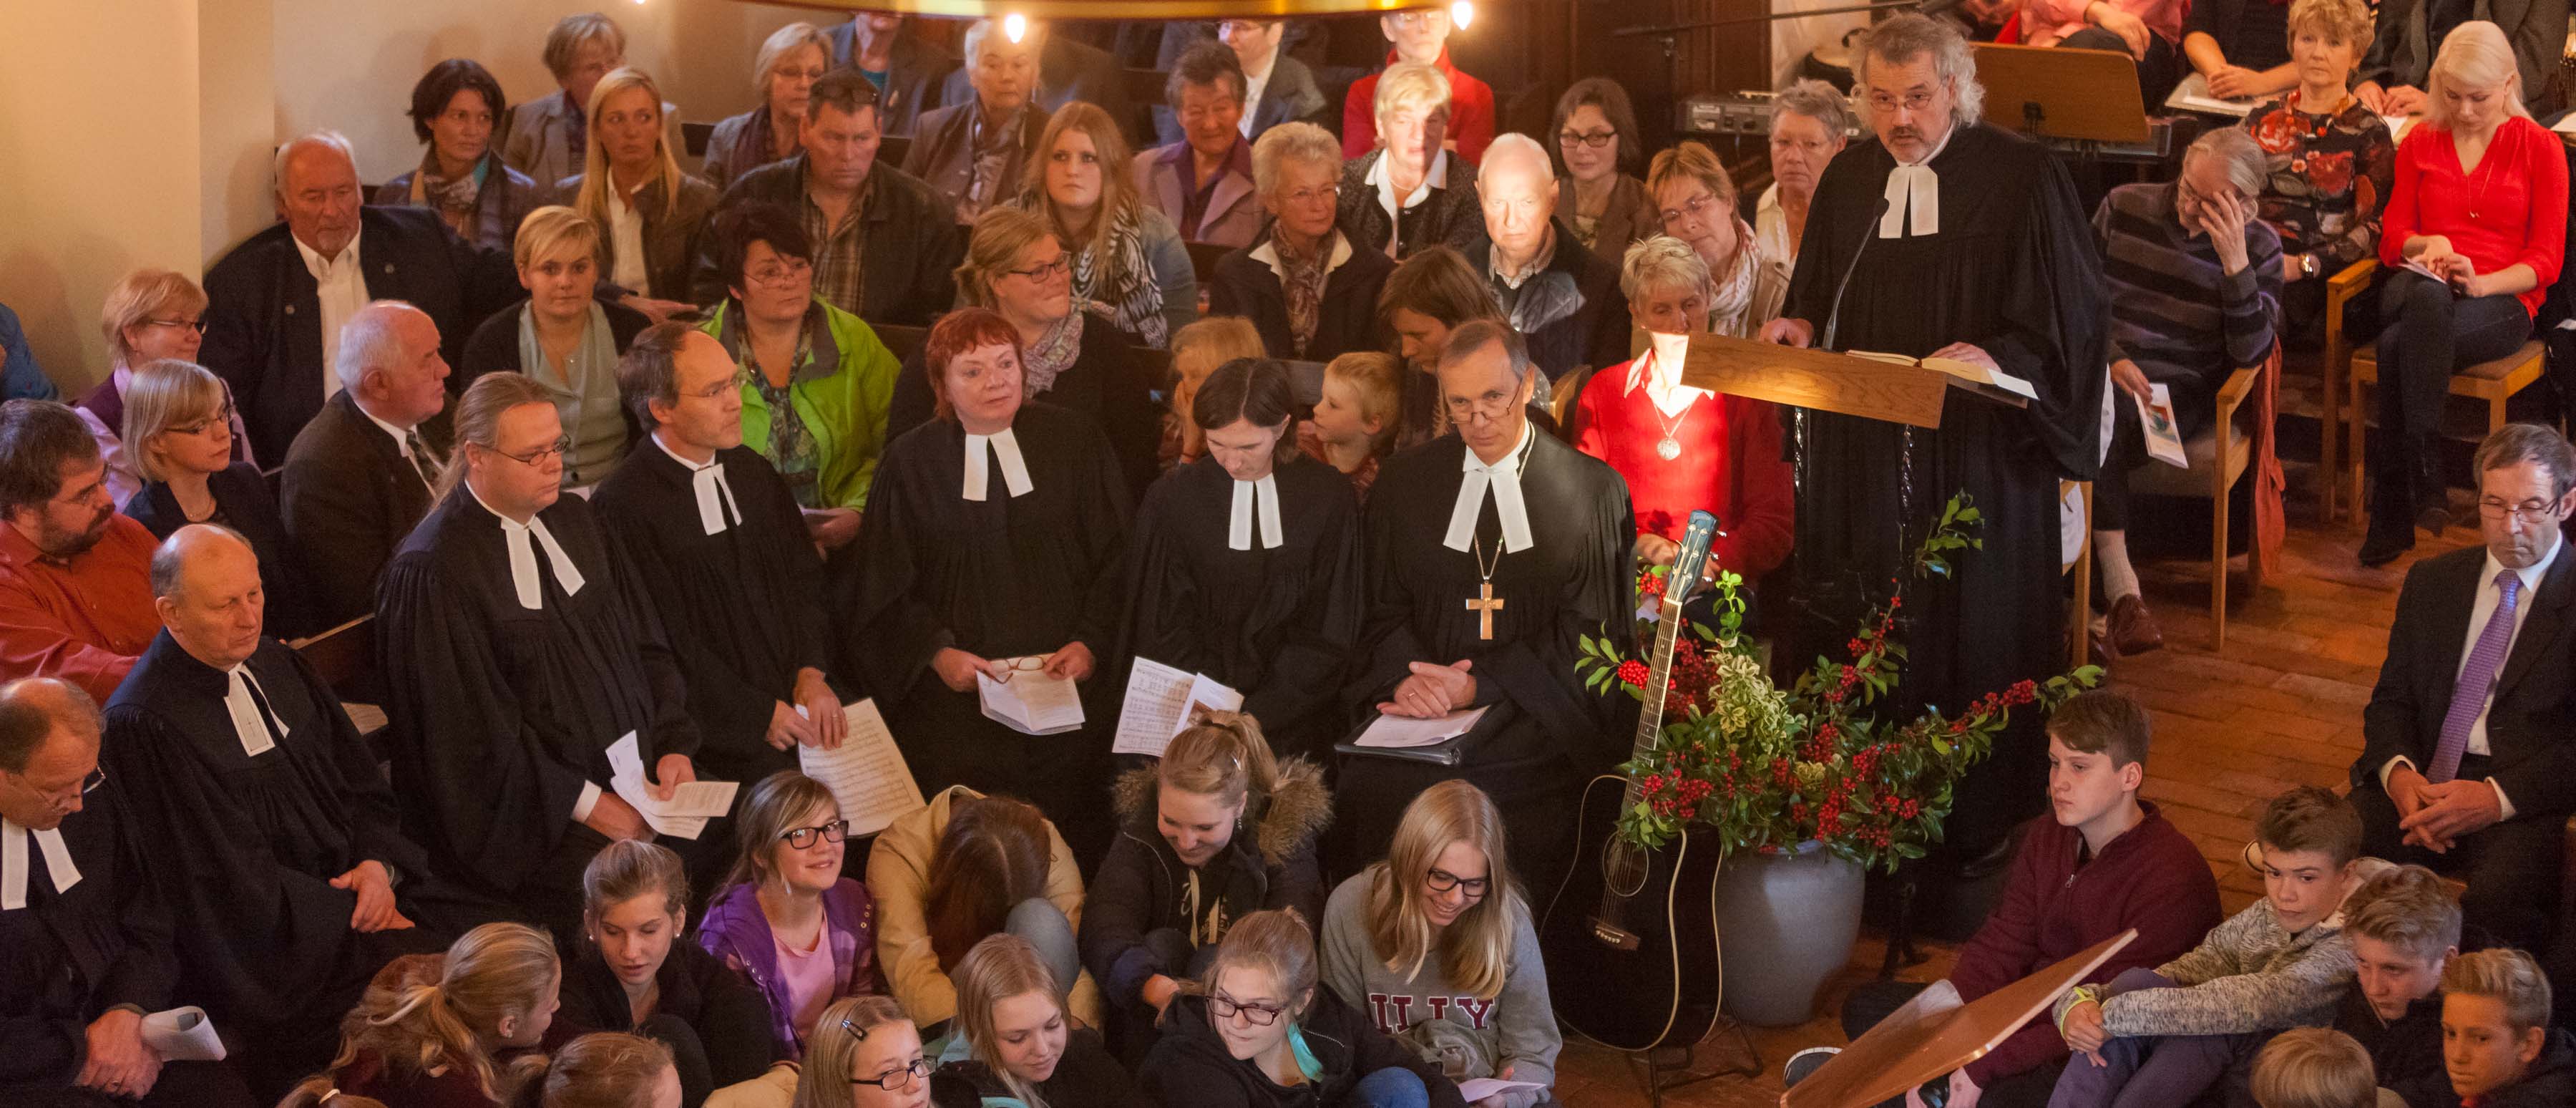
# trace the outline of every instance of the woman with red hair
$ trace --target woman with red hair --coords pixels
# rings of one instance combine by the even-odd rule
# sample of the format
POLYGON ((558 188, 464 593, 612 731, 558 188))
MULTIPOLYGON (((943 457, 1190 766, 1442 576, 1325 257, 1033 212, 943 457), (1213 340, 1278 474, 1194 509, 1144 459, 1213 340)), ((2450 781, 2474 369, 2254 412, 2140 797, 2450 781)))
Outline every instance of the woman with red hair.
POLYGON ((1082 857, 1096 860, 1107 839, 1108 742, 1116 689, 1103 694, 1093 674, 1107 662, 1120 615, 1121 593, 1115 570, 1131 508, 1119 462, 1095 420, 1051 404, 1026 401, 1018 331, 994 311, 969 307, 944 316, 927 337, 921 362, 934 400, 936 417, 891 441, 880 461, 855 551, 845 649, 848 666, 864 677, 925 794, 956 785, 1023 797, 1040 806, 1082 857), (1072 732, 1031 735, 985 715, 980 683, 1074 681, 1088 703, 1085 724, 1072 732))

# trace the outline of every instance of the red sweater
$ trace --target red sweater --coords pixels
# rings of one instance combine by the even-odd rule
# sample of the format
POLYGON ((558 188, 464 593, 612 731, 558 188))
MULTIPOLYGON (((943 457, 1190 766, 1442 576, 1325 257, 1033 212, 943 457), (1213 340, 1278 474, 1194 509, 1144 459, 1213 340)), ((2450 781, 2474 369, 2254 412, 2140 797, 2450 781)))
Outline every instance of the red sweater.
MULTIPOLYGON (((1476 165, 1496 134, 1496 109, 1493 91, 1488 84, 1455 68, 1445 46, 1435 65, 1451 84, 1451 100, 1446 135, 1469 166, 1476 165)), ((1377 140, 1373 102, 1381 73, 1370 73, 1353 84, 1347 94, 1344 113, 1343 146, 1345 158, 1356 158, 1375 148, 1377 140)), ((1399 60, 1393 49, 1388 52, 1386 65, 1392 66, 1399 60)))
POLYGON ((2560 273, 2568 212, 2567 154, 2558 137, 2528 118, 2512 115, 2501 124, 2475 171, 2463 173, 2451 132, 2428 124, 2413 128, 2398 147, 2392 194, 2383 216, 2381 263, 2393 268, 2404 264, 2403 246, 2411 235, 2441 235, 2483 275, 2519 264, 2528 265, 2537 278, 2536 287, 2517 296, 2527 311, 2535 311, 2560 273))
POLYGON ((69 680, 104 705, 161 628, 149 583, 149 564, 158 544, 145 526, 119 513, 113 516, 100 542, 66 564, 51 561, 13 527, 0 527, 0 680, 42 675, 69 680))
MULTIPOLYGON (((2003 900, 1961 951, 1950 978, 1964 1000, 1973 1001, 2134 926, 2139 936, 2087 979, 2107 982, 2129 967, 2153 969, 2193 949, 2222 919, 2215 877, 2193 842, 2143 800, 2144 819, 2079 868, 2076 863, 2082 834, 2046 815, 2030 821, 2007 878, 2003 900)), ((1980 1088, 2070 1054, 2061 1036, 2044 1013, 1965 1069, 1980 1088)))
POLYGON ((1599 370, 1586 383, 1573 416, 1577 449, 1606 462, 1627 481, 1639 530, 1680 542, 1692 511, 1705 508, 1719 516, 1721 534, 1712 541, 1710 555, 1715 564, 1754 580, 1785 562, 1793 542, 1795 517, 1792 472, 1783 455, 1779 419, 1770 402, 1716 394, 1694 400, 1674 427, 1673 436, 1682 449, 1679 459, 1667 462, 1656 453, 1666 421, 1643 386, 1627 388, 1634 361, 1599 370))

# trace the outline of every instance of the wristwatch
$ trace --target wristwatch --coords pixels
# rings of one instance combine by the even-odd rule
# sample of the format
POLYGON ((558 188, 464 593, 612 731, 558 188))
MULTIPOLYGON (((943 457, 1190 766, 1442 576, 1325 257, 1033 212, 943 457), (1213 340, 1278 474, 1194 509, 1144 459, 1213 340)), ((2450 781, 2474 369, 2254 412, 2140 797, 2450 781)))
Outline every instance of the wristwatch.
POLYGON ((2320 268, 2318 260, 2313 253, 2301 255, 2299 259, 2299 268, 2302 278, 2312 278, 2318 275, 2320 268))

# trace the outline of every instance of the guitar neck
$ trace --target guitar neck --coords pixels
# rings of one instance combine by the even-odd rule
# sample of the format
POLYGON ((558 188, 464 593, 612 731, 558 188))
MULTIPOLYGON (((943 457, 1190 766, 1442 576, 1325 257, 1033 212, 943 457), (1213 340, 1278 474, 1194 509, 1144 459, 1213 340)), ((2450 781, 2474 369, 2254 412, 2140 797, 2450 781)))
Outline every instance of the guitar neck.
MULTIPOLYGON (((1651 753, 1659 741, 1662 717, 1669 687, 1671 660, 1682 618, 1682 603, 1668 594, 1660 604, 1658 624, 1638 727, 1632 746, 1632 758, 1641 758, 1651 753)), ((1631 808, 1641 799, 1638 783, 1632 776, 1626 787, 1627 798, 1625 807, 1631 808)))

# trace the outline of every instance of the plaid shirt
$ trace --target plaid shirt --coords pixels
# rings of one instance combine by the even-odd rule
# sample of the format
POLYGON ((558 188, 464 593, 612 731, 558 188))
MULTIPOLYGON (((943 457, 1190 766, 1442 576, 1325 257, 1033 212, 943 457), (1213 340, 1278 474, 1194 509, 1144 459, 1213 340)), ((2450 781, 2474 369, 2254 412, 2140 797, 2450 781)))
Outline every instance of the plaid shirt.
POLYGON ((817 298, 854 315, 861 314, 864 289, 864 275, 861 263, 864 240, 863 226, 867 206, 873 194, 873 173, 854 196, 837 229, 829 225, 826 213, 806 193, 802 204, 805 229, 815 252, 813 293, 817 298))

